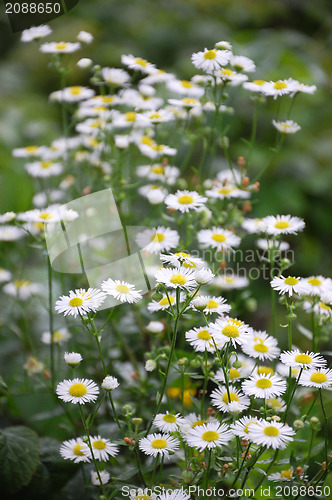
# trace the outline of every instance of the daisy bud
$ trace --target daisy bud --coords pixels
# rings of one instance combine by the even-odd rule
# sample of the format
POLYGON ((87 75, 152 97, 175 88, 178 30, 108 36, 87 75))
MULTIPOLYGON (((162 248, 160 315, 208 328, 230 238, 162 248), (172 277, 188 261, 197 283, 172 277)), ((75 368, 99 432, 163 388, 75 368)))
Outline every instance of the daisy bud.
POLYGON ((81 58, 77 63, 77 65, 78 67, 83 69, 88 68, 92 66, 93 62, 91 59, 87 58, 81 58))
POLYGON ((304 428, 304 424, 302 420, 295 420, 293 424, 293 426, 296 430, 300 430, 300 429, 304 428))
POLYGON ((243 178, 241 182, 242 187, 248 187, 248 186, 250 182, 250 180, 248 176, 247 176, 243 177, 243 178))
POLYGON ((145 370, 149 372, 150 372, 154 371, 157 367, 157 363, 153 360, 147 360, 145 366, 145 370))
POLYGON ((163 294, 159 291, 155 291, 152 296, 151 298, 154 300, 159 302, 159 301, 163 299, 163 294))
POLYGON ((190 366, 194 368, 196 368, 200 367, 200 361, 198 359, 194 359, 190 361, 190 366))
POLYGON ((253 211, 252 210, 252 206, 250 202, 248 201, 244 202, 244 203, 242 207, 242 211, 245 213, 253 211))
POLYGON ((181 475, 184 482, 188 484, 190 484, 193 478, 193 474, 189 471, 185 471, 187 470, 183 471, 181 475))
POLYGON ((74 352, 69 352, 71 353, 65 352, 64 357, 64 359, 68 366, 72 367, 73 368, 77 367, 83 359, 83 358, 80 353, 74 352))
POLYGON ((91 483, 96 486, 100 486, 101 484, 99 483, 102 483, 104 485, 108 483, 110 479, 110 474, 106 471, 99 471, 99 477, 96 471, 91 471, 91 483), (100 480, 99 478, 100 476, 100 480))
POLYGON ((249 442, 247 439, 242 439, 241 444, 241 446, 246 447, 248 446, 249 442))
POLYGON ((160 333, 161 333, 164 331, 165 327, 163 323, 159 321, 150 321, 146 327, 147 331, 148 331, 155 334, 160 333))
POLYGON ((312 417, 310 420, 310 425, 311 425, 313 429, 317 429, 319 427, 319 423, 320 423, 318 418, 316 417, 312 417))
POLYGON ((133 418, 132 421, 134 425, 138 427, 143 423, 143 419, 141 418, 135 417, 137 418, 133 418))
POLYGON ((207 417, 211 417, 210 416, 214 417, 216 413, 216 411, 211 407, 209 407, 207 411, 207 417))
POLYGON ((181 366, 186 365, 188 361, 189 360, 185 357, 178 360, 178 365, 181 366))
POLYGON ((244 157, 243 156, 239 156, 237 160, 237 165, 242 168, 243 167, 246 165, 246 161, 244 157))
POLYGON ((257 192, 258 192, 260 188, 260 184, 258 181, 254 183, 254 185, 253 190, 257 192))
POLYGON ((93 40, 94 38, 92 34, 88 32, 84 31, 80 31, 80 32, 77 36, 77 40, 83 43, 90 44, 93 40))
POLYGON ((326 470, 326 461, 322 462, 321 466, 321 470, 326 470))
POLYGON ((118 382, 117 378, 116 378, 112 376, 108 376, 106 377, 105 377, 101 385, 101 386, 105 391, 109 391, 113 390, 119 386, 119 382, 118 382))
POLYGON ((238 360, 237 360, 233 362, 232 366, 237 369, 242 367, 242 363, 238 360))
POLYGON ((134 439, 132 438, 124 437, 124 442, 129 446, 134 446, 136 443, 134 439))
POLYGON ((87 186, 83 188, 82 193, 83 195, 87 195, 91 193, 91 187, 89 186, 87 186))

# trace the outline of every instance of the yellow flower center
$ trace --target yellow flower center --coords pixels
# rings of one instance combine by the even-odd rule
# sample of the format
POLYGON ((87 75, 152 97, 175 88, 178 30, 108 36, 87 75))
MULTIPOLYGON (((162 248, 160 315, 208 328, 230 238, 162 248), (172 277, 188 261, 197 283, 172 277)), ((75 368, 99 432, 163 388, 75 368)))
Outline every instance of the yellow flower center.
POLYGON ((62 340, 64 335, 62 335, 64 334, 58 331, 57 331, 55 332, 54 332, 52 336, 53 342, 60 341, 62 340))
POLYGON ((130 288, 128 286, 121 284, 120 284, 116 286, 116 290, 121 293, 128 293, 130 292, 130 288))
POLYGON ((56 44, 56 49, 59 50, 63 50, 67 48, 67 43, 61 42, 56 44))
POLYGON ((278 89, 276 90, 287 88, 287 84, 284 82, 278 82, 274 83, 274 89, 278 89))
POLYGON ((226 188, 220 188, 218 191, 219 194, 223 194, 226 195, 230 193, 231 193, 232 189, 226 188))
POLYGON ((175 298, 173 296, 169 296, 169 299, 166 297, 160 300, 159 303, 162 306, 172 304, 175 302, 175 298))
POLYGON ((209 334, 208 330, 202 330, 197 333, 197 337, 202 340, 204 340, 206 341, 211 339, 210 332, 209 334))
POLYGON ((208 309, 212 309, 217 308, 219 304, 217 304, 219 303, 213 300, 209 300, 206 306, 208 309))
POLYGON ((269 375, 267 374, 273 375, 274 373, 274 372, 273 368, 265 366, 259 366, 257 370, 257 373, 260 375, 269 375))
POLYGON ((136 117, 136 113, 134 112, 129 112, 125 113, 125 120, 131 122, 135 121, 136 117))
POLYGON ((211 442, 216 441, 219 437, 219 433, 215 432, 216 431, 207 431, 202 434, 202 438, 204 441, 211 442))
POLYGON ((135 58, 135 63, 142 66, 142 67, 146 67, 148 64, 149 63, 145 60, 141 58, 135 58))
POLYGON ((167 441, 164 439, 157 439, 151 442, 151 446, 155 449, 163 449, 167 447, 167 441))
POLYGON ((99 450, 102 450, 106 448, 106 443, 103 441, 101 440, 97 440, 93 442, 93 447, 99 450))
POLYGON ((82 305, 83 303, 83 299, 78 297, 73 297, 75 298, 70 299, 69 304, 72 307, 78 307, 82 305))
POLYGON ((292 477, 292 469, 288 469, 288 470, 281 471, 280 476, 285 479, 290 480, 292 477))
POLYGON ((233 324, 227 324, 222 330, 222 334, 230 338, 235 338, 239 337, 239 330, 237 326, 233 324))
POLYGON ((112 103, 114 101, 114 97, 110 96, 101 96, 101 98, 102 102, 106 104, 108 103, 112 103))
POLYGON ((230 379, 232 380, 240 377, 241 375, 240 371, 235 368, 231 368, 229 371, 230 379))
POLYGON ((281 409, 282 407, 282 405, 280 401, 276 398, 271 398, 267 400, 267 404, 270 408, 281 409))
POLYGON ((82 87, 80 86, 74 86, 70 88, 70 93, 73 95, 77 95, 81 94, 82 90, 82 87))
POLYGON ((231 76, 235 74, 234 71, 230 70, 232 69, 225 68, 221 70, 221 73, 226 76, 231 76))
POLYGON ((135 496, 135 500, 151 500, 151 497, 148 495, 142 494, 144 495, 139 495, 135 496))
POLYGON ((185 276, 178 274, 176 274, 171 277, 170 282, 177 285, 182 285, 186 284, 187 280, 185 276))
POLYGON ((261 80, 254 80, 253 83, 257 85, 262 85, 267 81, 261 80))
POLYGON ((319 372, 314 372, 310 377, 311 382, 318 384, 322 384, 328 380, 327 374, 319 372))
POLYGON ((320 302, 319 305, 319 307, 323 309, 330 310, 331 308, 327 305, 322 302, 320 302))
POLYGON ((160 233, 154 233, 156 234, 152 235, 151 240, 152 242, 159 243, 165 240, 165 238, 164 234, 160 233))
POLYGON ((52 164, 52 162, 50 161, 42 161, 41 164, 41 168, 46 169, 50 168, 52 164))
POLYGON ((308 280, 308 283, 312 285, 313 286, 320 286, 322 283, 322 281, 317 278, 312 278, 308 280))
POLYGON ((195 105, 197 102, 197 100, 192 98, 183 98, 182 102, 185 104, 190 105, 195 105))
POLYGON ((19 289, 30 284, 30 281, 26 280, 15 280, 14 283, 17 289, 19 289))
POLYGON ((36 151, 40 148, 37 146, 28 146, 24 148, 26 152, 31 153, 37 152, 36 151))
POLYGON ((209 50, 204 53, 204 58, 208 60, 212 60, 216 58, 217 55, 217 51, 215 50, 209 50))
POLYGON ((212 235, 212 239, 217 242, 219 243, 220 242, 225 242, 226 238, 225 235, 221 234, 218 234, 216 233, 212 235))
POLYGON ((192 196, 188 195, 183 195, 179 197, 178 200, 179 203, 185 205, 193 203, 194 199, 192 196))
POLYGON ((265 353, 268 352, 268 347, 263 343, 258 343, 253 346, 254 350, 261 353, 265 353))
POLYGON ((256 387, 263 389, 271 388, 272 384, 271 380, 262 378, 256 381, 256 387))
POLYGON ((191 82, 186 80, 182 80, 181 83, 181 85, 185 88, 192 88, 194 86, 191 82))
POLYGON ((74 397, 80 397, 84 396, 87 392, 87 388, 86 387, 83 383, 75 383, 70 386, 69 391, 70 395, 74 397))
POLYGON ((44 212, 40 214, 39 217, 44 220, 48 220, 52 218, 52 215, 51 214, 47 212, 44 212))
POLYGON ((271 437, 275 437, 279 435, 279 429, 277 427, 273 426, 266 426, 264 430, 264 434, 271 437))
POLYGON ((151 168, 151 172, 157 174, 164 174, 164 170, 163 166, 159 165, 156 165, 151 168))
POLYGON ((295 361, 299 363, 301 363, 308 364, 312 362, 312 357, 306 354, 299 354, 295 356, 295 361))
POLYGON ((237 402, 239 401, 239 396, 237 394, 230 392, 230 393, 228 397, 228 393, 226 392, 222 397, 223 402, 227 404, 229 404, 230 401, 232 402, 234 401, 237 402), (230 395, 230 400, 229 399, 229 398, 230 395))
POLYGON ((141 139, 141 143, 145 145, 147 145, 151 147, 155 144, 154 140, 151 138, 147 136, 143 136, 141 139))
POLYGON ((150 114, 150 119, 158 119, 162 118, 161 114, 157 112, 153 112, 155 113, 150 114))
POLYGON ((226 283, 229 284, 233 284, 235 281, 236 280, 232 277, 226 277, 225 280, 226 283))
POLYGON ((175 423, 177 419, 176 416, 175 416, 171 414, 167 414, 163 416, 162 419, 163 420, 168 423, 175 423))
POLYGON ((280 221, 276 222, 274 227, 278 229, 284 229, 289 228, 290 225, 288 221, 280 221))
POLYGON ((295 285, 299 283, 299 280, 297 278, 293 277, 289 277, 285 279, 284 283, 288 285, 292 285, 291 286, 295 285))
POLYGON ((202 420, 197 420, 197 421, 193 423, 192 428, 195 428, 197 426, 203 425, 205 422, 202 420))
POLYGON ((78 443, 73 447, 73 450, 72 450, 75 455, 79 456, 83 456, 85 454, 80 450, 82 450, 82 446, 78 443))

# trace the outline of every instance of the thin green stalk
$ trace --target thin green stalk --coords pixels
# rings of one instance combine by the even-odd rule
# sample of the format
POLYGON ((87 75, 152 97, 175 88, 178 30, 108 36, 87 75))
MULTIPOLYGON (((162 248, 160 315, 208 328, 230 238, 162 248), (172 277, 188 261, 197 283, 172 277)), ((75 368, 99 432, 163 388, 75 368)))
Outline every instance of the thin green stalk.
POLYGON ((209 449, 208 454, 208 463, 206 471, 205 480, 205 487, 204 500, 208 499, 207 498, 207 493, 209 478, 210 471, 211 467, 212 449, 209 449))
POLYGON ((240 467, 239 467, 234 480, 231 486, 231 488, 233 488, 243 469, 244 464, 249 452, 250 446, 251 448, 251 443, 248 444, 250 445, 248 445, 245 453, 241 463, 240 467))
POLYGON ((325 461, 327 465, 328 455, 328 419, 325 410, 323 402, 322 394, 322 390, 320 388, 319 390, 319 394, 321 406, 324 418, 324 431, 325 447, 324 445, 325 451, 325 461))
POLYGON ((157 405, 156 411, 155 412, 146 432, 146 435, 148 435, 153 423, 155 417, 159 412, 162 402, 162 401, 166 388, 168 376, 175 348, 178 328, 178 324, 180 315, 179 310, 180 294, 180 290, 178 287, 176 291, 177 299, 176 297, 177 307, 177 314, 175 318, 174 324, 172 341, 171 348, 165 373, 164 381, 157 405))
POLYGON ((309 448, 307 458, 306 463, 309 464, 310 457, 312 448, 313 442, 315 431, 312 427, 311 434, 311 436, 309 444, 309 448))
POLYGON ((154 468, 151 481, 151 486, 153 489, 154 485, 154 480, 155 476, 159 461, 159 455, 157 455, 155 462, 154 468))
POLYGON ((92 458, 97 475, 100 483, 100 487, 104 496, 106 497, 107 496, 105 488, 102 482, 99 470, 98 464, 95 458, 89 432, 89 428, 87 424, 81 404, 80 403, 78 404, 82 422, 88 440, 88 444, 90 449, 92 458))
POLYGON ((288 402, 287 403, 287 407, 283 417, 283 422, 286 422, 286 420, 289 410, 291 406, 292 401, 297 387, 301 376, 303 371, 303 368, 301 368, 298 376, 295 382, 295 384, 293 389, 291 392, 291 388, 289 385, 289 392, 290 390, 288 402))
POLYGON ((50 343, 50 363, 51 381, 51 385, 52 391, 54 391, 55 379, 55 373, 54 354, 53 331, 53 307, 52 284, 52 269, 49 257, 47 255, 48 273, 48 307, 49 317, 50 343))
POLYGON ((204 379, 203 390, 201 400, 201 418, 203 419, 204 412, 204 408, 205 394, 207 389, 208 379, 208 375, 207 360, 208 362, 207 353, 207 349, 205 349, 204 356, 204 362, 203 360, 204 366, 204 379))
POLYGON ((126 437, 126 435, 124 431, 123 430, 121 425, 117 414, 112 396, 111 391, 108 391, 109 397, 110 402, 113 413, 113 416, 121 433, 124 436, 122 437, 126 437))
POLYGON ((138 472, 143 485, 145 488, 147 485, 141 468, 141 463, 137 448, 135 447, 134 449, 136 461, 138 468, 138 472))
POLYGON ((277 449, 274 454, 274 456, 266 471, 266 475, 262 476, 261 480, 259 482, 256 487, 254 491, 256 492, 260 486, 263 482, 266 477, 274 464, 276 462, 279 451, 278 449, 277 449))

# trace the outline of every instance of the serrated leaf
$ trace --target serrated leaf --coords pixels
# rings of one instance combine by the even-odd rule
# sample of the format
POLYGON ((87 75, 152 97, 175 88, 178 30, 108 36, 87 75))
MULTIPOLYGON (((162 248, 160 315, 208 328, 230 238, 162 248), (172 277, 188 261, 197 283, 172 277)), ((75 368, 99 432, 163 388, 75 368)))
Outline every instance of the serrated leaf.
POLYGON ((17 492, 24 486, 28 485, 32 478, 33 473, 36 471, 39 459, 39 441, 37 436, 31 429, 21 426, 9 427, 0 431, 0 479, 2 492, 10 493, 11 494, 17 492))

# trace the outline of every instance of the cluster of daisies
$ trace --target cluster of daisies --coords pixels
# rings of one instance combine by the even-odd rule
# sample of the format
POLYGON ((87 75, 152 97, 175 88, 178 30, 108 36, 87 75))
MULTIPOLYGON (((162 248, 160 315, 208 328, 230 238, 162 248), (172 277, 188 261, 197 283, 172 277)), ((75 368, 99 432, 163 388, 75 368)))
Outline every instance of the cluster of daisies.
MULTIPOLYGON (((244 158, 239 157, 236 165, 218 171, 213 179, 204 179, 191 185, 182 177, 179 131, 198 125, 201 129, 221 114, 233 114, 233 109, 224 103, 224 90, 239 86, 247 91, 278 99, 284 96, 292 98, 299 93, 312 94, 316 88, 291 79, 272 81, 248 79, 257 68, 250 58, 234 54, 230 42, 220 41, 214 47, 192 54, 192 63, 199 72, 189 80, 181 80, 141 57, 122 55, 122 68, 100 67, 88 58, 78 59, 77 66, 91 75, 95 88, 76 85, 59 89, 50 95, 50 102, 59 104, 72 118, 73 136, 56 138, 50 145, 31 145, 13 150, 14 157, 24 159, 26 172, 45 187, 33 197, 33 209, 17 214, 10 212, 0 215, 0 241, 12 242, 28 236, 43 245, 46 225, 58 222, 69 223, 79 217, 75 211, 65 209, 61 206, 79 193, 90 194, 89 179, 93 176, 100 189, 109 185, 120 201, 132 184, 142 203, 148 205, 154 221, 136 235, 136 243, 144 255, 158 255, 160 260, 159 266, 146 267, 147 276, 155 281, 158 291, 146 301, 137 283, 110 276, 101 283, 99 288, 77 288, 55 301, 55 312, 74 321, 81 319, 85 326, 99 321, 98 311, 110 304, 137 304, 148 309, 144 317, 153 313, 160 316, 143 327, 155 339, 161 339, 166 330, 164 318, 181 320, 182 335, 188 349, 192 349, 198 362, 210 384, 200 412, 159 411, 166 398, 161 398, 157 411, 136 443, 141 457, 147 455, 146 461, 168 458, 172 455, 184 461, 184 450, 192 449, 191 457, 202 457, 206 450, 230 457, 239 443, 246 447, 283 450, 292 442, 300 426, 288 425, 286 419, 291 401, 299 393, 289 394, 290 382, 300 387, 299 392, 332 389, 332 372, 320 352, 302 351, 294 346, 282 352, 275 337, 265 331, 257 330, 242 321, 222 293, 249 287, 249 278, 228 272, 217 273, 215 263, 225 262, 247 235, 256 235, 259 248, 277 255, 290 248, 284 237, 298 234, 305 226, 303 219, 289 215, 268 216, 260 219, 244 216, 250 209, 250 198, 260 187, 247 176, 244 158), (193 247, 199 248, 201 253, 187 251, 193 247)), ((306 277, 284 276, 281 269, 269 283, 273 290, 286 297, 288 305, 300 305, 319 322, 332 319, 332 280, 319 275, 306 277)), ((104 466, 119 454, 119 446, 101 431, 64 441, 59 448, 61 456, 76 463, 93 463, 95 467, 91 472, 91 483, 101 487, 111 482, 111 476, 104 466)), ((111 392, 119 386, 117 378, 107 375, 100 385, 88 378, 63 379, 56 387, 57 398, 80 409, 86 404, 96 405, 97 411, 108 396, 116 419, 111 392)), ((38 41, 42 54, 50 54, 56 71, 66 58, 94 40, 90 33, 80 32, 75 42, 43 42, 53 31, 47 26, 39 26, 22 32, 22 42, 38 41)), ((40 284, 13 277, 9 270, 0 268, 0 282, 4 293, 21 301, 45 294, 40 284)), ((51 346, 65 344, 71 339, 70 320, 65 326, 41 333, 42 342, 51 346)), ((134 500, 188 500, 189 496, 182 491, 150 496, 139 488, 129 497, 134 500)), ((170 387, 167 396, 182 398, 183 408, 196 402, 197 389, 170 387)), ((150 378, 158 367, 165 377, 163 362, 165 354, 153 351, 145 363, 145 371, 150 378)), ((291 134, 300 130, 300 125, 288 119, 271 123, 282 134, 291 134)), ((80 352, 64 352, 64 361, 75 370, 84 359, 80 352)), ((268 475, 270 480, 293 481, 295 474, 293 467, 268 475)), ((42 372, 44 364, 31 356, 25 365, 30 375, 42 372)), ((174 380, 177 371, 174 359, 169 359, 169 369, 174 380)), ((93 332, 98 342, 103 328, 93 332)))

